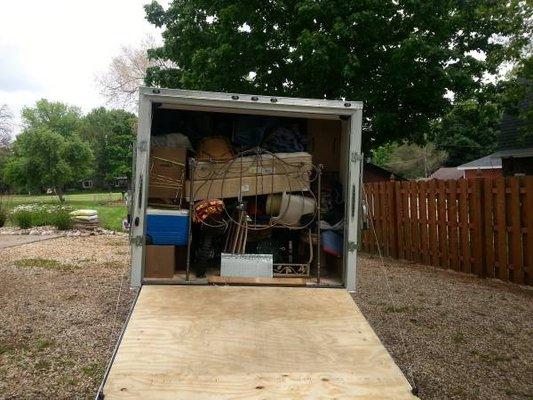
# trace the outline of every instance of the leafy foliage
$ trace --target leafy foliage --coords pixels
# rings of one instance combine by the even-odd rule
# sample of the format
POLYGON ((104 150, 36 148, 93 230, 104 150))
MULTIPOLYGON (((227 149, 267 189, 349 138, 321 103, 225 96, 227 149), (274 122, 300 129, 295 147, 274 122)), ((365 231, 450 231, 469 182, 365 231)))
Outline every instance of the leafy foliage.
POLYGON ((81 140, 77 134, 67 138, 45 127, 40 127, 27 129, 18 136, 13 146, 13 155, 5 167, 6 181, 16 187, 21 187, 36 190, 49 187, 54 188, 61 198, 65 185, 81 179, 89 174, 91 162, 93 158, 91 150, 88 145, 81 140))
POLYGON ((397 175, 406 178, 416 178, 427 177, 433 172, 441 166, 447 157, 446 152, 438 150, 433 143, 428 143, 423 146, 411 143, 404 143, 400 145, 393 143, 379 147, 372 151, 372 162, 393 171, 397 175))
POLYGON ((4 168, 4 173, 7 183, 15 187, 33 190, 41 190, 47 188, 54 188, 63 202, 62 194, 65 186, 85 177, 90 173, 93 156, 91 149, 79 136, 80 122, 80 113, 78 109, 61 103, 50 102, 44 99, 38 101, 34 107, 27 107, 23 109, 22 114, 24 129, 22 133, 18 135, 12 147, 12 154, 9 158, 4 168))
POLYGON ((135 132, 136 116, 130 113, 122 110, 107 110, 103 107, 92 110, 83 120, 82 137, 89 142, 95 157, 95 179, 101 184, 110 181, 116 177, 121 176, 130 176, 132 167, 132 148, 135 137, 135 132))
POLYGON ((166 87, 322 98, 347 98, 365 101, 365 127, 376 145, 402 139, 422 141, 431 121, 445 113, 450 103, 444 96, 447 91, 453 91, 460 100, 466 98, 482 85, 482 78, 485 73, 495 73, 502 62, 515 60, 528 40, 529 28, 523 21, 531 10, 525 1, 513 0, 507 2, 479 0, 464 1, 412 0, 384 1, 306 0, 248 1, 173 0, 166 10, 155 1, 146 6, 147 20, 163 30, 163 46, 149 50, 152 60, 171 61, 175 67, 153 66, 147 70, 146 84, 166 87))
POLYGON ((447 114, 431 128, 438 148, 448 151, 447 165, 456 166, 487 155, 495 151, 498 139, 499 125, 501 118, 501 106, 496 102, 484 99, 472 99, 456 103, 447 114))
POLYGON ((80 127, 81 117, 81 112, 79 108, 70 106, 59 102, 51 102, 45 99, 37 100, 35 107, 23 107, 22 114, 23 123, 25 128, 35 128, 44 127, 65 137, 78 133, 80 127))

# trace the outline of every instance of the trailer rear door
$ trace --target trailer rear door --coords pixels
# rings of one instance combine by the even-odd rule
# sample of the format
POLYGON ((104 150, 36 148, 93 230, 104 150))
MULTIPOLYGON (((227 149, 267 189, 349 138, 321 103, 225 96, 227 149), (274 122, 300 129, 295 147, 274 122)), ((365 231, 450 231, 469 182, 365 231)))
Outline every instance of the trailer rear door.
POLYGON ((408 382, 359 310, 346 290, 336 289, 262 287, 150 285, 143 286, 101 390, 100 398, 109 399, 331 399, 414 399, 408 382))

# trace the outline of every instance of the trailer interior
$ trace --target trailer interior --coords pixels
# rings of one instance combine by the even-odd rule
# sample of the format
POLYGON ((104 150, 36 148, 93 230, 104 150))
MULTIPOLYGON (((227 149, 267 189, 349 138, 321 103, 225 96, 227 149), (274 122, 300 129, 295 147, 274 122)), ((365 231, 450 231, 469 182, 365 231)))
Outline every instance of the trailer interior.
POLYGON ((291 116, 228 112, 219 109, 189 110, 173 104, 155 103, 152 107, 148 185, 146 244, 144 258, 143 281, 147 283, 191 284, 238 284, 337 287, 344 287, 344 224, 347 163, 348 122, 337 116, 291 116))

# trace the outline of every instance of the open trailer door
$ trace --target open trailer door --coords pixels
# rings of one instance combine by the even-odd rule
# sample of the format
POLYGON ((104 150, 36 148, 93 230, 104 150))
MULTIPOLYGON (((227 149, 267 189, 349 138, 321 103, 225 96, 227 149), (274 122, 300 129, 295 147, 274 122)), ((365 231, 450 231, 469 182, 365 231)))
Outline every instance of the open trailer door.
POLYGON ((316 399, 415 399, 408 382, 363 316, 347 291, 342 289, 261 287, 154 285, 142 287, 121 341, 107 373, 99 395, 100 399, 316 399))

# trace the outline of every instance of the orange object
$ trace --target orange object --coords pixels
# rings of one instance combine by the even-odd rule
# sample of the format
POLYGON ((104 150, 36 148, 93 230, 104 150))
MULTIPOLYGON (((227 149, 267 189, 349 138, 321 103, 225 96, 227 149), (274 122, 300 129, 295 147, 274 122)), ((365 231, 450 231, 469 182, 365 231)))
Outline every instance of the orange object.
POLYGON ((197 150, 196 155, 196 159, 199 161, 225 161, 233 159, 235 156, 230 144, 226 137, 212 137, 204 138, 200 143, 197 150))

